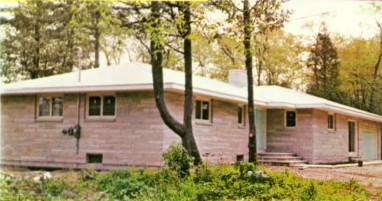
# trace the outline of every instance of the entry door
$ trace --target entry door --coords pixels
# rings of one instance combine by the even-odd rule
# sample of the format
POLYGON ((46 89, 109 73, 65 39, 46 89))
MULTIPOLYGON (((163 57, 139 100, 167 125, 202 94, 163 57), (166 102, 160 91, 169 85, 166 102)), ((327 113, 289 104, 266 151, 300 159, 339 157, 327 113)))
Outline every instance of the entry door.
POLYGON ((255 109, 255 119, 256 135, 256 139, 257 143, 256 143, 258 152, 259 151, 265 151, 266 147, 265 149, 264 143, 265 145, 266 122, 266 111, 261 109, 255 109))
POLYGON ((376 160, 377 158, 377 138, 376 134, 370 131, 363 131, 363 144, 362 142, 363 158, 365 160, 376 160))

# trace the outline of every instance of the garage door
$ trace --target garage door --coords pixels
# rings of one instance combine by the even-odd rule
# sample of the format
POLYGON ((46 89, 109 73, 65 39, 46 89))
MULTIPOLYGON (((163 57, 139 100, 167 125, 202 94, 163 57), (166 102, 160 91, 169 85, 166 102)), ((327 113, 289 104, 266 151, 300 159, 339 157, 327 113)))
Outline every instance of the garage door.
POLYGON ((366 160, 376 160, 377 158, 377 137, 375 133, 370 131, 363 131, 363 147, 362 145, 363 151, 363 159, 366 160))

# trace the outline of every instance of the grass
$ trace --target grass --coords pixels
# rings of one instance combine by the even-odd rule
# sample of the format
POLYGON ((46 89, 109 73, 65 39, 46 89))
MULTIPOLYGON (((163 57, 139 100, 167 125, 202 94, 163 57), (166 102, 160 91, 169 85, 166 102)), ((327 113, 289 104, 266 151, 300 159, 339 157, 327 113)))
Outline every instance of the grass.
MULTIPOLYGON (((234 165, 221 165, 217 166, 207 165, 192 168, 188 176, 181 176, 176 172, 169 169, 144 169, 114 170, 109 172, 83 171, 70 171, 64 172, 57 178, 52 178, 37 182, 27 178, 19 178, 6 173, 1 173, 0 184, 0 200, 175 200, 300 200, 368 200, 372 197, 365 187, 352 180, 348 182, 326 181, 302 178, 287 171, 281 172, 266 170, 261 174, 256 167, 245 163, 234 165)), ((376 194, 376 199, 382 200, 382 191, 376 194)))

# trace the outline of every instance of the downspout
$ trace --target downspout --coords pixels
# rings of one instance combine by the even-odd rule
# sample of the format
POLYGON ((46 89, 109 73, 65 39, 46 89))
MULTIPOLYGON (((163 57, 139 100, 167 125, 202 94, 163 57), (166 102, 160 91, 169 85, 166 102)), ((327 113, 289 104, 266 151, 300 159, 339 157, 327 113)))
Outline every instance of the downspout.
POLYGON ((81 94, 78 94, 77 101, 77 107, 78 111, 77 112, 78 116, 76 128, 77 131, 75 136, 76 140, 76 155, 78 155, 79 151, 79 142, 81 135, 80 117, 80 105, 81 107, 80 102, 81 94))

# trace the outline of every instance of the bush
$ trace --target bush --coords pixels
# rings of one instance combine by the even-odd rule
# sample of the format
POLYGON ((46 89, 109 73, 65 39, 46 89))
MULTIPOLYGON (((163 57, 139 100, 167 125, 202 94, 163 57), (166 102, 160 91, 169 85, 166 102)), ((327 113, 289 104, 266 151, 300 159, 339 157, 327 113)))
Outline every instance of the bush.
POLYGON ((189 155, 184 147, 180 144, 174 144, 176 145, 171 145, 169 148, 162 156, 165 162, 165 165, 170 168, 169 169, 174 171, 177 172, 180 177, 183 178, 189 175, 194 160, 193 157, 189 156, 189 155))

